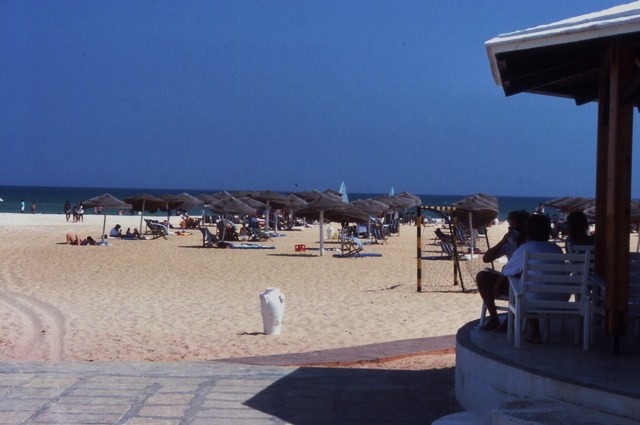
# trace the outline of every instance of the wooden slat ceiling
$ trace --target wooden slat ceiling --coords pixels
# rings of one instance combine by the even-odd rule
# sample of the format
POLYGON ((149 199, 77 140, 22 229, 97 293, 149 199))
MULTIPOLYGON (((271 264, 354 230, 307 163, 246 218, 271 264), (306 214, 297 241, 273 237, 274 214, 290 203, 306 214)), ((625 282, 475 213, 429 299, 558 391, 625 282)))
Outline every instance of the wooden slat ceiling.
MULTIPOLYGON (((638 51, 636 62, 640 68, 640 32, 617 37, 602 38, 571 43, 523 50, 518 50, 495 54, 504 92, 508 96, 524 92, 572 98, 579 105, 597 100, 598 84, 599 73, 611 42, 634 46, 638 51)), ((637 88, 629 87, 629 101, 640 107, 640 71, 637 88)))

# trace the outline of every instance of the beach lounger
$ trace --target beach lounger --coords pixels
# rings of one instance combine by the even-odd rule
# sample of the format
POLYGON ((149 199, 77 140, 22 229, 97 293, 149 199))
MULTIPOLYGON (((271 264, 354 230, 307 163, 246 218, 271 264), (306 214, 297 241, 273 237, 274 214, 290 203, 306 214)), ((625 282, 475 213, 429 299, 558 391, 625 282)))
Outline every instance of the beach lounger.
POLYGON ((383 254, 375 253, 369 253, 363 252, 364 247, 362 242, 359 238, 353 237, 345 237, 342 243, 342 250, 340 254, 334 254, 334 257, 339 258, 347 258, 370 257, 381 257, 383 254))
POLYGON ((264 231, 258 228, 250 228, 249 230, 249 234, 248 236, 250 241, 267 241, 271 239, 271 233, 266 231, 264 231))
POLYGON ((166 237, 169 233, 168 228, 164 225, 153 220, 145 219, 148 229, 148 233, 151 234, 153 239, 158 239, 156 238, 162 237, 166 239, 166 237))
POLYGON ((210 228, 202 227, 201 226, 200 230, 203 236, 203 241, 202 239, 203 247, 210 247, 214 248, 218 246, 218 244, 219 240, 217 236, 212 233, 209 229, 210 228))
POLYGON ((371 229, 371 234, 373 241, 372 243, 379 244, 383 244, 387 242, 387 238, 383 235, 381 227, 376 226, 372 226, 371 229))

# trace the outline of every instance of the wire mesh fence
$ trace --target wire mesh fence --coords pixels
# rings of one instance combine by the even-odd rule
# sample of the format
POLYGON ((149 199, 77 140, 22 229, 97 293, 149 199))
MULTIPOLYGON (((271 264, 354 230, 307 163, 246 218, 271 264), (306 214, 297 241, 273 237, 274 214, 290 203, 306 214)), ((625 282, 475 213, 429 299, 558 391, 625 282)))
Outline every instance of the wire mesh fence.
POLYGON ((471 292, 476 290, 475 278, 477 273, 490 265, 482 262, 482 255, 489 247, 489 242, 484 234, 477 234, 464 240, 452 239, 457 237, 452 235, 450 230, 441 226, 424 226, 421 244, 421 292, 471 292), (450 243, 435 234, 438 233, 443 234, 450 238, 450 243), (451 248, 455 244, 455 253, 451 248))

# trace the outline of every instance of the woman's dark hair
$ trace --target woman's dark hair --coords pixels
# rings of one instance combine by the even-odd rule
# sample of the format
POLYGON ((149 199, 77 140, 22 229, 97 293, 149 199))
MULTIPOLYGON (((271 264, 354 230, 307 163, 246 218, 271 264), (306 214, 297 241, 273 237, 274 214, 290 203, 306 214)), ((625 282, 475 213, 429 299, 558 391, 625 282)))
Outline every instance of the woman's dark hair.
POLYGON ((528 240, 533 241, 548 241, 551 233, 551 228, 550 219, 545 215, 535 214, 530 216, 527 222, 527 230, 528 240))
POLYGON ((516 221, 518 222, 520 227, 524 227, 530 215, 528 211, 524 210, 513 210, 515 211, 510 211, 508 215, 507 220, 511 220, 516 221))
POLYGON ((586 234, 589 228, 589 224, 588 219, 584 213, 580 211, 572 211, 567 217, 567 230, 569 235, 572 236, 580 235, 581 236, 586 234))

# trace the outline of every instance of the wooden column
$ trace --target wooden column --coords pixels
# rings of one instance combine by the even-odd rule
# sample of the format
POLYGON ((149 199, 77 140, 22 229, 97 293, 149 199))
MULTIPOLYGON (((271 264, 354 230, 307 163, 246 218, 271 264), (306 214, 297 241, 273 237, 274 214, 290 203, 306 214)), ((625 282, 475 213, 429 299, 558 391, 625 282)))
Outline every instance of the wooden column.
POLYGON ((606 258, 604 254, 606 251, 606 232, 607 204, 607 180, 609 121, 609 100, 610 58, 608 55, 603 61, 599 79, 598 96, 597 154, 596 159, 596 212, 594 273, 598 276, 605 278, 606 271, 606 258))
POLYGON ((630 214, 633 104, 623 104, 622 98, 624 91, 633 78, 635 70, 632 51, 626 46, 612 45, 610 57, 608 123, 606 170, 606 226, 596 231, 605 231, 605 276, 607 284, 607 297, 606 301, 608 333, 615 337, 614 349, 617 349, 618 341, 617 337, 626 333, 627 325, 627 311, 628 289, 630 214))

